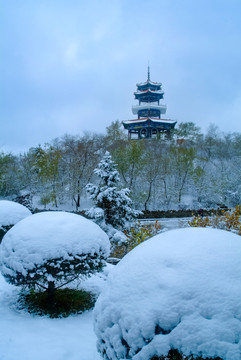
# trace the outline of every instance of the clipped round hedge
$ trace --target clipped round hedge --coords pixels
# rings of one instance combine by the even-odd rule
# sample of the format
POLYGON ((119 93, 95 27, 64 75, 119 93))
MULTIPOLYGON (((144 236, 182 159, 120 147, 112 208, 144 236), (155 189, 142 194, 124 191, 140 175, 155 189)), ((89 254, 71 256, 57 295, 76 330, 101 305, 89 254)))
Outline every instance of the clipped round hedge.
POLYGON ((108 277, 106 286, 96 303, 94 312, 95 324, 95 330, 98 340, 98 350, 104 359, 113 360, 127 359, 140 360, 191 359, 209 359, 240 360, 241 346, 241 240, 240 236, 222 230, 198 228, 188 228, 170 231, 157 235, 138 246, 125 256, 113 270, 108 277))
POLYGON ((0 248, 0 264, 1 272, 8 282, 17 285, 24 285, 30 287, 37 285, 44 287, 51 285, 56 287, 72 279, 77 276, 87 276, 99 270, 105 265, 105 261, 109 254, 110 244, 107 236, 101 228, 91 221, 79 215, 63 212, 42 212, 26 218, 19 222, 7 232, 2 241, 0 248))

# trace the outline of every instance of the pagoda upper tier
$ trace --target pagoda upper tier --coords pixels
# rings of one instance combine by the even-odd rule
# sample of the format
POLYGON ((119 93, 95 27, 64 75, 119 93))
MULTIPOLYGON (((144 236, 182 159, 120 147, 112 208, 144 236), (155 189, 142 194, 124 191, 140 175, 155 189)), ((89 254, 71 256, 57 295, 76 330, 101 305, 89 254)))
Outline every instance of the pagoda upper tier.
POLYGON ((149 79, 145 82, 141 83, 137 83, 136 85, 138 90, 143 91, 145 91, 149 89, 152 90, 156 91, 161 90, 162 83, 154 82, 153 82, 149 79))
POLYGON ((158 102, 159 105, 159 100, 163 99, 164 95, 164 91, 162 91, 162 84, 158 82, 154 82, 150 80, 150 69, 148 65, 148 74, 147 81, 142 83, 136 83, 137 89, 136 93, 134 91, 135 99, 139 100, 139 105, 143 102, 147 103, 154 102, 158 102))
POLYGON ((152 90, 148 88, 147 90, 137 90, 135 93, 134 91, 135 99, 139 100, 139 103, 144 102, 159 102, 160 99, 163 99, 164 93, 162 90, 152 90))

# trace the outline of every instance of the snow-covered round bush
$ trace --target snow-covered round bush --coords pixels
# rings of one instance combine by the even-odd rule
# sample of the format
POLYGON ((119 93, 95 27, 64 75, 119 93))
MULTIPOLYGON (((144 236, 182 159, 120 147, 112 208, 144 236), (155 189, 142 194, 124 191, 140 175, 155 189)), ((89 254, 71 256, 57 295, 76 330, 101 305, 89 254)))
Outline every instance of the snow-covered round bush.
POLYGON ((24 206, 18 203, 12 201, 4 200, 0 200, 0 243, 2 239, 2 238, 7 231, 14 225, 21 220, 32 214, 31 213, 30 210, 24 206))
POLYGON ((101 269, 104 265, 109 253, 110 244, 107 236, 101 228, 91 221, 79 215, 63 212, 43 212, 31 216, 21 221, 8 231, 4 237, 0 249, 0 265, 1 271, 8 282, 17 285, 27 285, 29 288, 39 286, 48 289, 53 289, 69 282, 80 276, 87 276, 101 269))
POLYGON ((198 228, 186 228, 167 232, 157 235, 138 246, 123 258, 110 274, 107 281, 107 285, 97 301, 94 312, 95 316, 95 329, 98 339, 98 350, 106 360, 129 359, 138 360, 163 359, 172 359, 167 355, 176 351, 182 355, 174 359, 196 359, 208 359, 240 360, 241 348, 241 245, 240 236, 222 230, 198 228))

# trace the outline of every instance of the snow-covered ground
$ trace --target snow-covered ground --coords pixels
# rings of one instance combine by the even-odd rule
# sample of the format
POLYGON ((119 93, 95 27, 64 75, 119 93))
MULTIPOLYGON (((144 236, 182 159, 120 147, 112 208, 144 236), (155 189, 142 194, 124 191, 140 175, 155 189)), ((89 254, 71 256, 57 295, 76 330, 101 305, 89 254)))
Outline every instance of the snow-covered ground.
MULTIPOLYGON (((50 319, 46 317, 35 316, 16 309, 16 300, 19 289, 6 283, 1 274, 0 277, 0 360, 96 360, 102 359, 97 352, 96 347, 96 337, 93 330, 92 315, 92 311, 85 312, 81 315, 70 316, 62 319, 50 319)), ((92 286, 97 287, 101 285, 101 279, 92 281, 92 286)))
MULTIPOLYGON (((96 310, 97 323, 96 329, 100 339, 113 315, 116 324, 115 331, 119 325, 128 338, 128 342, 135 348, 138 334, 142 334, 140 341, 153 338, 148 347, 143 344, 143 351, 137 354, 136 359, 145 359, 145 346, 150 355, 153 350, 152 343, 158 349, 166 345, 166 352, 173 343, 183 351, 196 353, 200 351, 207 355, 223 355, 224 360, 240 360, 239 356, 241 349, 240 285, 241 281, 239 275, 241 271, 240 258, 241 252, 240 237, 221 230, 199 229, 184 229, 161 234, 149 241, 141 245, 116 266, 108 265, 103 272, 92 277, 84 282, 84 288, 101 294, 96 310), (101 307, 107 305, 104 319, 101 307), (133 331, 127 332, 125 326, 129 326, 133 331), (118 321, 120 313, 124 320, 118 321), (105 281, 110 272, 109 279, 105 281)), ((0 360, 102 360, 96 349, 96 336, 93 329, 93 312, 89 311, 82 314, 60 319, 53 319, 33 315, 17 308, 18 288, 8 284, 0 273, 0 360)), ((185 219, 165 219, 164 228, 184 227, 185 219)), ((115 338, 119 345, 117 331, 111 341, 115 338)))

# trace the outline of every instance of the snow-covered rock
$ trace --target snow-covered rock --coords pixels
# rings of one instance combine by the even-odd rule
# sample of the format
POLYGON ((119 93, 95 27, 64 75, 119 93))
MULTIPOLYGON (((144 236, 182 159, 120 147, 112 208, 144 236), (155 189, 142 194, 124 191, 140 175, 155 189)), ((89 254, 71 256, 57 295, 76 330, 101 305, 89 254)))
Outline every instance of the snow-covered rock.
POLYGON ((30 210, 24 206, 18 203, 12 201, 4 200, 0 200, 0 228, 3 226, 7 226, 14 225, 21 220, 32 214, 31 213, 30 210))
POLYGON ((110 274, 107 280, 107 285, 97 301, 95 308, 95 331, 98 338, 98 349, 104 359, 116 360, 122 359, 149 360, 154 356, 167 355, 170 349, 177 349, 186 356, 193 354, 194 358, 199 355, 212 358, 219 357, 224 360, 240 360, 241 356, 241 241, 240 236, 222 230, 199 228, 187 228, 167 232, 157 235, 138 246, 123 258, 110 274))
POLYGON ((97 269, 102 266, 109 254, 110 245, 108 237, 100 227, 93 222, 81 216, 65 212, 42 212, 26 218, 19 222, 7 232, 3 239, 0 249, 0 266, 2 273, 8 281, 14 284, 19 285, 36 281, 44 285, 50 281, 54 281, 58 284, 79 273, 86 275, 92 273, 97 269))

